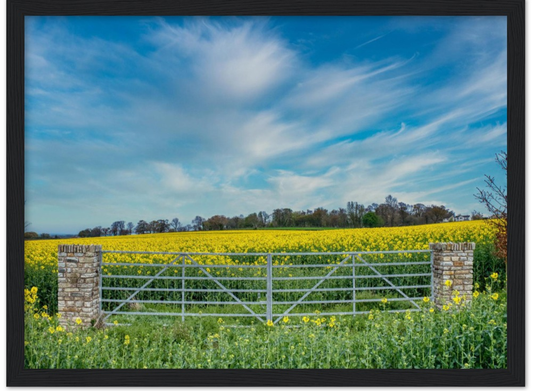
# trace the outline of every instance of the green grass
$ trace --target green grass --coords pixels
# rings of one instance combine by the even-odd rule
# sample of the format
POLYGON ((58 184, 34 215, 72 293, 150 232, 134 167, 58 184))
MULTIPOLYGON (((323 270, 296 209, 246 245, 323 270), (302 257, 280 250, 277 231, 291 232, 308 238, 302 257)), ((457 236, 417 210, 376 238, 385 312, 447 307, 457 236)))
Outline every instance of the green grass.
POLYGON ((290 318, 289 322, 270 327, 258 322, 247 327, 231 327, 242 325, 237 321, 231 325, 223 319, 211 318, 189 318, 183 323, 180 319, 165 317, 148 317, 137 321, 131 326, 114 326, 104 329, 77 330, 72 333, 57 330, 57 319, 34 319, 32 307, 28 309, 25 327, 25 364, 27 368, 337 368, 507 368, 506 351, 506 295, 502 291, 496 300, 487 292, 481 294, 469 306, 455 305, 448 311, 431 310, 431 304, 425 304, 423 311, 397 314, 374 310, 368 315, 337 317, 333 320, 328 316, 316 315, 306 322, 301 318, 290 318))

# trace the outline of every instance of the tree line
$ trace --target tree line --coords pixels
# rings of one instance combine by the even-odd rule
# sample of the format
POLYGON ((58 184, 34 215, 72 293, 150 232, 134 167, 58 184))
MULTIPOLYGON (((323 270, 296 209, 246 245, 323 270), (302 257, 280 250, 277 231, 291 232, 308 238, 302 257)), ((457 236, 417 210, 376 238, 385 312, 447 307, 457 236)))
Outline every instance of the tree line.
MULTIPOLYGON (((426 205, 419 203, 412 205, 400 202, 395 197, 389 195, 382 204, 373 203, 366 205, 351 201, 347 203, 346 208, 341 208, 329 210, 320 207, 313 210, 294 211, 289 208, 280 208, 273 210, 270 214, 265 211, 232 217, 221 215, 215 215, 208 218, 197 216, 188 224, 182 224, 178 218, 147 221, 141 219, 135 226, 132 222, 116 221, 108 227, 99 226, 85 229, 79 232, 78 237, 116 236, 124 235, 207 230, 205 231, 221 230, 299 227, 348 228, 409 226, 414 225, 437 223, 453 219, 455 213, 442 205, 426 205)), ((473 219, 483 217, 475 211, 472 215, 473 219)))

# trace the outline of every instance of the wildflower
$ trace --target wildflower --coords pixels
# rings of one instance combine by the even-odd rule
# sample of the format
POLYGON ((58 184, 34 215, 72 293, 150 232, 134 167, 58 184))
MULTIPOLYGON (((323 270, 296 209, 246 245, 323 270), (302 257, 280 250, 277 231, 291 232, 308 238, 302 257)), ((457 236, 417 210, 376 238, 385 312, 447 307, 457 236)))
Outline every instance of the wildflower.
POLYGON ((87 335, 86 340, 87 343, 91 342, 92 339, 89 335, 88 337, 87 335))
POLYGON ((475 290, 476 289, 479 289, 480 286, 479 283, 476 282, 474 285, 475 290))
POLYGON ((45 310, 49 309, 48 308, 47 305, 44 305, 42 308, 45 310))
POLYGON ((491 297, 493 300, 497 300, 499 296, 498 293, 493 293, 491 296, 491 297))
POLYGON ((446 280, 445 284, 448 288, 449 287, 452 285, 452 281, 450 280, 446 280))
POLYGON ((57 326, 56 329, 57 332, 61 332, 65 330, 60 326, 57 326))
POLYGON ((289 317, 287 316, 286 316, 283 318, 283 322, 286 323, 290 322, 289 321, 289 317))
POLYGON ((104 339, 106 340, 110 337, 107 335, 108 334, 104 335, 104 339))
POLYGON ((492 318, 488 323, 491 325, 496 325, 496 323, 492 318))
POLYGON ((434 311, 433 307, 432 309, 431 307, 429 310, 430 313, 433 313, 434 311))
POLYGON ((272 320, 269 319, 267 322, 267 326, 272 327, 274 326, 274 322, 273 324, 272 320))
POLYGON ((130 343, 130 339, 129 335, 125 335, 124 345, 129 345, 130 343))
POLYGON ((461 298, 459 296, 455 296, 452 300, 456 303, 454 304, 459 304, 461 302, 461 298))
POLYGON ((492 273, 490 277, 494 280, 497 280, 498 278, 498 273, 494 272, 495 273, 492 273))
POLYGON ((423 300, 426 304, 427 303, 430 301, 429 297, 424 297, 423 300))
POLYGON ((443 333, 445 334, 449 333, 449 330, 446 328, 444 328, 443 333))
POLYGON ((309 334, 309 338, 315 338, 315 335, 313 334, 309 334))
POLYGON ((384 304, 388 303, 387 302, 387 298, 382 298, 381 302, 384 304))
POLYGON ((217 322, 220 324, 224 323, 224 320, 222 318, 218 318, 217 322))
POLYGON ((466 363, 462 366, 466 369, 468 369, 470 367, 468 363, 466 363))
POLYGON ((369 320, 373 320, 374 318, 373 314, 369 314, 368 318, 369 320))
POLYGON ((302 320, 304 323, 308 323, 310 319, 309 317, 305 316, 302 318, 302 320))
POLYGON ((75 321, 79 326, 82 322, 82 321, 78 316, 78 319, 77 317, 75 321))
POLYGON ((449 308, 449 305, 443 305, 442 309, 445 311, 449 310, 450 306, 449 308))
POLYGON ((318 311, 317 309, 315 312, 316 315, 319 315, 320 313, 319 309, 318 311))
POLYGON ((48 329, 50 333, 51 334, 52 334, 56 331, 55 330, 53 327, 49 327, 49 329, 48 329))
POLYGON ((476 298, 478 297, 480 293, 477 291, 476 290, 473 294, 473 297, 476 298))
POLYGON ((38 288, 34 286, 34 287, 31 288, 31 292, 32 294, 36 294, 38 292, 38 288))
POLYGON ((116 319, 113 323, 115 326, 119 324, 117 320, 116 319))
POLYGON ((33 315, 36 320, 40 318, 40 315, 37 313, 36 313, 33 315))

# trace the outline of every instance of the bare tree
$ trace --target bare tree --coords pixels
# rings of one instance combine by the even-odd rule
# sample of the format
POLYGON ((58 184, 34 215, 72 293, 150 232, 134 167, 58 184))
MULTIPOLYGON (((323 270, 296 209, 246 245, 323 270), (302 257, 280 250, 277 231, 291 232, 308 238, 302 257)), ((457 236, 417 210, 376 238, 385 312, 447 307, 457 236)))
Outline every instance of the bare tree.
POLYGON ((111 228, 111 233, 115 236, 122 234, 125 227, 125 222, 123 221, 116 221, 112 223, 111 228))
MULTIPOLYGON (((494 177, 485 175, 486 190, 478 189, 478 193, 473 196, 488 209, 492 219, 489 221, 496 226, 498 230, 496 236, 496 255, 507 262, 507 216, 508 212, 507 205, 507 186, 501 186, 497 184, 494 177)), ((502 151, 496 155, 496 161, 505 172, 507 178, 507 152, 502 151)))
POLYGON ((193 229, 196 231, 201 230, 205 219, 200 216, 196 216, 192 221, 193 229))
POLYGON ((175 217, 176 218, 173 218, 170 224, 171 227, 176 231, 178 231, 181 226, 181 224, 179 218, 175 217))
MULTIPOLYGON (((31 224, 31 222, 27 221, 25 221, 24 224, 24 231, 25 233, 27 229, 31 224)), ((27 201, 24 201, 24 205, 26 202, 27 201)))
POLYGON ((351 201, 347 203, 347 209, 346 209, 349 225, 354 228, 358 228, 362 227, 362 218, 365 212, 365 206, 356 202, 351 201))

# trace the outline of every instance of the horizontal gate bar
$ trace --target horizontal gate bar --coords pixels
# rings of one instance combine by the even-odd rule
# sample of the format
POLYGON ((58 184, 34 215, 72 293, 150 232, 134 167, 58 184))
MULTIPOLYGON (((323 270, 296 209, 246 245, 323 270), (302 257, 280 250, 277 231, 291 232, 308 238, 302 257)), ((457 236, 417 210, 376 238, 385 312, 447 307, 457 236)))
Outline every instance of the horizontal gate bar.
MULTIPOLYGON (((314 290, 315 292, 338 291, 352 291, 354 290, 353 286, 348 288, 319 288, 314 290)), ((385 290, 396 289, 395 287, 385 286, 380 287, 361 287, 355 288, 356 291, 371 290, 385 290)), ((275 289, 271 292, 275 293, 302 292, 306 292, 310 289, 275 289)), ((402 288, 406 289, 415 288, 430 288, 432 285, 413 285, 409 286, 399 286, 396 288, 402 288)))
MULTIPOLYGON (((281 313, 277 314, 273 314, 273 316, 301 317, 306 316, 325 316, 346 315, 350 315, 367 314, 371 311, 351 311, 349 312, 321 312, 317 315, 315 312, 305 313, 291 313, 283 314, 281 313)), ((419 312, 419 309, 407 309, 405 310, 388 310, 387 312, 395 313, 412 312, 419 312)))
POLYGON ((432 263, 429 260, 424 262, 413 262, 391 263, 381 263, 367 264, 357 263, 354 265, 350 264, 346 265, 332 264, 312 264, 290 265, 273 265, 273 268, 298 268, 331 267, 352 267, 379 266, 383 267, 388 266, 414 265, 428 265, 432 263))
MULTIPOLYGON (((214 280, 209 277, 192 277, 170 276, 161 276, 155 277, 155 276, 125 275, 102 275, 102 278, 108 279, 117 278, 126 279, 124 278, 137 279, 146 279, 163 280, 167 279, 174 280, 183 280, 181 279, 190 280, 214 280)), ((216 279, 219 280, 265 280, 267 277, 218 277, 217 275, 216 279)))
POLYGON ((129 266, 134 267, 132 266, 155 267, 166 267, 168 266, 172 268, 183 268, 181 267, 190 268, 198 268, 202 267, 213 268, 266 268, 266 265, 248 265, 250 264, 242 265, 222 265, 202 264, 198 265, 190 264, 185 264, 184 266, 181 264, 157 264, 135 263, 114 263, 106 262, 101 265, 108 266, 129 266))
MULTIPOLYGON (((173 313, 175 312, 133 312, 119 311, 115 312, 109 311, 103 311, 104 314, 112 314, 131 315, 135 315, 170 316, 182 316, 182 312, 173 313)), ((201 317, 206 316, 229 317, 257 317, 257 314, 245 313, 234 314, 220 313, 183 313, 184 316, 197 316, 201 317)), ((259 314, 260 316, 263 314, 259 314)))
MULTIPOLYGON (((352 303, 354 302, 353 298, 348 300, 330 300, 308 301, 286 301, 282 302, 274 301, 273 304, 276 305, 288 305, 296 303, 303 305, 304 304, 320 304, 325 303, 323 304, 344 303, 352 303)), ((413 298, 387 298, 387 301, 401 301, 422 300, 424 297, 415 297, 413 298)), ((381 302, 382 298, 376 299, 356 299, 355 302, 381 302)))
POLYGON ((117 251, 103 250, 102 254, 110 253, 133 254, 139 254, 180 255, 203 256, 201 255, 210 256, 267 256, 268 254, 272 254, 272 256, 305 256, 328 255, 341 255, 372 254, 396 254, 419 253, 431 253, 431 250, 410 250, 372 251, 357 251, 335 252, 304 252, 306 253, 299 252, 277 253, 211 253, 207 252, 203 253, 199 252, 198 253, 190 252, 159 252, 137 251, 117 251))
POLYGON ((267 303, 264 301, 259 301, 247 302, 243 301, 239 302, 234 301, 230 302, 205 301, 176 301, 154 300, 132 300, 110 299, 101 299, 102 302, 128 303, 147 303, 170 304, 189 304, 193 305, 197 304, 202 305, 200 304, 221 305, 238 305, 247 304, 253 305, 255 304, 260 305, 264 305, 267 303))
POLYGON ((347 276, 331 276, 326 278, 323 276, 298 277, 273 277, 272 279, 277 281, 288 280, 302 280, 331 279, 350 279, 350 280, 354 278, 358 279, 371 278, 394 277, 403 277, 426 276, 431 276, 433 273, 422 273, 420 274, 403 274, 381 275, 359 275, 355 277, 351 275, 347 276))
MULTIPOLYGON (((182 292, 182 288, 146 288, 141 290, 144 292, 150 291, 158 292, 182 292)), ((186 292, 210 292, 217 293, 215 292, 223 293, 227 291, 219 289, 196 289, 190 288, 183 290, 186 292)), ((234 292, 242 292, 261 293, 266 292, 266 289, 232 289, 228 288, 229 291, 234 292)), ((131 290, 135 290, 139 288, 137 287, 127 288, 119 287, 102 287, 102 290, 126 291, 131 290)))

